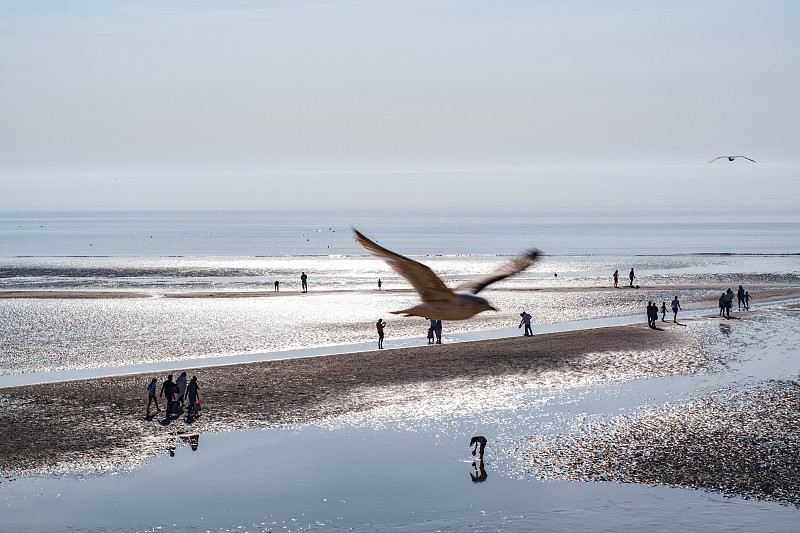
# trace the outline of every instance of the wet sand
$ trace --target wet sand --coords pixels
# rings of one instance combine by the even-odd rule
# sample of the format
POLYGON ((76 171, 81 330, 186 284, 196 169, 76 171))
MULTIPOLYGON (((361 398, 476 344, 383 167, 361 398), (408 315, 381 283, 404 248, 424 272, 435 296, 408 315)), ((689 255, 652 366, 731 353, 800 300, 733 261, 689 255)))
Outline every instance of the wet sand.
POLYGON ((5 476, 33 473, 54 473, 81 470, 103 470, 137 462, 149 455, 163 453, 168 436, 177 432, 200 432, 269 427, 287 423, 309 421, 378 405, 370 394, 358 394, 366 387, 380 387, 464 378, 516 375, 533 380, 544 372, 563 370, 602 374, 603 366, 614 366, 614 357, 585 357, 590 354, 629 352, 651 348, 656 334, 660 350, 677 349, 694 340, 683 328, 665 322, 662 331, 653 332, 643 324, 511 338, 232 365, 185 370, 198 376, 204 412, 195 419, 184 416, 167 420, 162 412, 146 418, 146 384, 156 375, 142 374, 24 386, 0 389, 0 428, 0 471, 5 476))
MULTIPOLYGON (((97 291, 58 289, 32 290, 0 290, 0 299, 106 299, 162 297, 171 298, 265 298, 296 296, 303 294, 307 297, 324 294, 351 293, 368 293, 379 292, 375 289, 360 290, 317 290, 306 293, 290 290, 278 291, 266 290, 217 291, 154 292, 97 290, 97 291)), ((498 291, 544 293, 556 292, 567 293, 590 293, 623 291, 627 293, 638 293, 643 300, 647 299, 652 292, 674 292, 678 294, 688 291, 712 291, 720 293, 726 288, 718 285, 660 285, 632 288, 620 285, 617 289, 605 286, 574 286, 567 285, 558 287, 551 286, 543 287, 494 289, 498 291)), ((754 303, 772 302, 787 299, 800 298, 800 288, 777 285, 748 285, 748 291, 754 293, 754 303)), ((414 289, 388 289, 381 292, 396 294, 415 294, 414 289)), ((718 296, 712 296, 695 301, 703 305, 716 304, 718 296)), ((493 290, 486 291, 489 295, 493 290)))
MULTIPOLYGON (((669 322, 658 322, 658 332, 640 324, 512 338, 200 368, 186 371, 199 377, 204 412, 198 417, 165 418, 163 412, 145 417, 146 385, 154 375, 141 374, 0 389, 0 472, 4 476, 99 471, 131 467, 152 455, 164 455, 175 435, 268 427, 319 420, 403 401, 395 395, 375 395, 376 389, 468 378, 480 395, 489 378, 508 375, 535 385, 546 374, 558 373, 605 378, 614 374, 619 365, 637 363, 639 378, 693 371, 719 361, 705 361, 697 348, 702 339, 669 322), (645 357, 625 357, 645 353, 645 357)), ((562 434, 529 436, 529 444, 512 452, 528 464, 528 472, 540 478, 678 485, 800 505, 800 382, 765 381, 739 389, 727 389, 675 405, 662 405, 562 434)), ((737 315, 742 321, 771 312, 766 310, 737 315)), ((719 320, 716 316, 690 320, 719 320)))

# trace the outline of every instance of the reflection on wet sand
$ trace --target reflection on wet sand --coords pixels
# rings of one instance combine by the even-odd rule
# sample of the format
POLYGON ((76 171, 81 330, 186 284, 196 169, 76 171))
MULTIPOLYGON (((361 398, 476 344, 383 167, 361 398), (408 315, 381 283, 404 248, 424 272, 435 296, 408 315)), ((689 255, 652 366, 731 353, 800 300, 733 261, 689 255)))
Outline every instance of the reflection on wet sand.
POLYGON ((470 472, 470 475, 472 482, 477 483, 484 482, 488 476, 484 465, 484 461, 480 460, 478 466, 475 461, 472 462, 472 466, 475 470, 475 472, 470 472))

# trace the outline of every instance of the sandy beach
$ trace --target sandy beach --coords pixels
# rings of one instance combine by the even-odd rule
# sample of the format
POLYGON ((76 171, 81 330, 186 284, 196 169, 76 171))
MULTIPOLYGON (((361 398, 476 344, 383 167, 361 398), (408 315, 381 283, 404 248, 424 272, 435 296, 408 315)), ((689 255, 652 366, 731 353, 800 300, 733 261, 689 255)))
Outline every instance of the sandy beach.
POLYGON ((192 369, 186 369, 190 376, 197 374, 205 411, 195 419, 184 416, 166 421, 163 412, 145 418, 146 385, 154 376, 141 374, 89 380, 61 382, 0 389, 4 407, 0 413, 0 423, 5 429, 0 440, 0 470, 5 475, 103 468, 136 461, 148 455, 164 452, 166 437, 177 431, 201 432, 264 427, 322 418, 375 406, 377 401, 356 393, 364 387, 382 387, 452 379, 515 375, 534 380, 537 375, 560 368, 603 375, 601 366, 613 364, 609 358, 584 359, 587 354, 614 354, 646 349, 657 333, 659 346, 665 349, 695 341, 670 323, 665 323, 663 331, 653 332, 644 325, 605 328, 535 336, 418 347, 192 369))
MULTIPOLYGON (((701 349, 705 340, 685 325, 717 322, 724 332, 728 321, 711 315, 683 320, 677 324, 659 321, 657 331, 640 324, 488 340, 221 366, 184 370, 198 376, 204 410, 199 417, 182 416, 167 419, 162 411, 146 417, 146 385, 154 375, 139 374, 0 389, 2 436, 0 440, 0 471, 4 477, 85 472, 103 472, 134 467, 146 459, 174 449, 176 436, 273 427, 327 420, 342 415, 415 401, 415 386, 447 387, 448 382, 458 381, 461 387, 473 387, 476 397, 486 393, 493 379, 502 378, 526 386, 551 387, 555 382, 580 383, 690 374, 724 364, 715 354, 701 349)), ((566 433, 531 436, 511 454, 519 457, 529 472, 539 478, 664 484, 700 488, 748 497, 800 504, 800 487, 797 483, 800 421, 795 415, 800 406, 800 383, 785 380, 761 382, 741 390, 723 391, 682 405, 666 406, 566 433)), ((742 323, 770 316, 771 309, 736 314, 730 323, 742 323)), ((797 304, 782 307, 797 312, 797 304)))

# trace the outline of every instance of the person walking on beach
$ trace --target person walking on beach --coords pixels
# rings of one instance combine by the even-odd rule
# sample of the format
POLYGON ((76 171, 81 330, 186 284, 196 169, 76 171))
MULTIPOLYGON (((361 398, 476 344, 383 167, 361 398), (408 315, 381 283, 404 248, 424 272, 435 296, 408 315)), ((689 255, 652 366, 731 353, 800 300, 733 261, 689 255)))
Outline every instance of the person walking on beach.
POLYGON ((279 282, 277 279, 274 283, 274 291, 278 292, 279 290, 279 282))
POLYGON ((378 288, 380 292, 382 286, 382 282, 380 278, 378 280, 378 288))
POLYGON ((301 277, 301 282, 302 292, 305 293, 307 292, 307 281, 308 277, 305 272, 302 272, 301 277))
POLYGON ((441 338, 442 336, 442 332, 443 326, 442 321, 437 319, 434 331, 436 338, 436 343, 438 344, 442 344, 441 338))
POLYGON ((613 274, 614 288, 618 288, 618 283, 619 273, 617 268, 613 274))
POLYGON ((741 310, 744 303, 745 297, 745 291, 742 286, 741 283, 738 287, 737 293, 736 293, 738 305, 738 310, 741 310))
POLYGON ((521 328, 524 322, 525 328, 524 336, 532 336, 531 321, 531 315, 524 311, 520 315, 521 319, 520 323, 518 327, 521 328))
POLYGON ((474 446, 473 455, 475 455, 479 445, 479 460, 483 461, 484 454, 484 450, 487 443, 487 439, 483 436, 472 436, 469 446, 474 446))
POLYGON ((671 303, 671 307, 674 315, 673 320, 674 323, 677 323, 677 313, 681 308, 677 295, 676 295, 671 303))
POLYGON ((719 299, 719 307, 720 311, 719 312, 719 316, 724 316, 725 300, 725 292, 722 292, 722 293, 719 299))
POLYGON ((182 408, 185 400, 184 397, 186 392, 187 386, 187 374, 184 370, 176 380, 177 400, 182 408))
POLYGON ((199 398, 199 388, 196 376, 192 376, 191 380, 188 385, 187 389, 187 393, 189 401, 189 407, 188 405, 187 415, 197 414, 197 405, 199 398))
POLYGON ((171 374, 167 376, 167 380, 163 383, 158 396, 164 396, 166 401, 166 414, 168 418, 174 410, 174 403, 175 385, 173 381, 173 375, 171 374))
POLYGON ((381 349, 383 348, 384 332, 384 328, 386 324, 381 317, 376 323, 376 326, 378 334, 378 348, 381 349))
POLYGON ((648 301, 646 308, 648 327, 652 328, 656 327, 654 326, 653 313, 653 305, 652 301, 648 301))
POLYGON ((148 397, 147 412, 148 417, 150 413, 150 405, 154 402, 157 409, 157 412, 161 410, 158 405, 158 399, 156 394, 157 388, 157 378, 153 377, 147 388, 149 399, 148 397))
POLYGON ((665 301, 664 300, 660 309, 661 315, 661 321, 664 322, 665 322, 665 315, 667 310, 665 301))
POLYGON ((745 306, 745 310, 749 310, 749 303, 751 298, 748 291, 745 291, 744 302, 745 306))
POLYGON ((630 283, 630 288, 633 288, 633 282, 635 277, 634 268, 631 268, 629 275, 630 283))

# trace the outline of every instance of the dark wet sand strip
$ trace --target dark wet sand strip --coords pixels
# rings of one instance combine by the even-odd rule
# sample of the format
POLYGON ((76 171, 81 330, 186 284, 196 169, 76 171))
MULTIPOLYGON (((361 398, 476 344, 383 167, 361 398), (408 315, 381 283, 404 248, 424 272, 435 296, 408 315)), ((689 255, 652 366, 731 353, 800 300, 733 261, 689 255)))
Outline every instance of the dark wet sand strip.
POLYGON ((476 378, 506 375, 536 376, 552 370, 602 372, 592 366, 608 364, 608 358, 583 358, 590 353, 637 351, 651 348, 656 337, 660 350, 677 349, 693 339, 684 329, 665 322, 663 331, 652 332, 645 324, 491 340, 252 363, 188 369, 189 376, 197 374, 205 411, 195 421, 184 416, 166 422, 162 412, 152 419, 144 417, 147 398, 146 385, 153 376, 163 381, 165 375, 141 374, 24 386, 0 389, 0 473, 7 476, 23 473, 68 471, 72 469, 99 468, 134 462, 150 454, 163 453, 165 439, 174 431, 198 432, 270 427, 278 424, 313 420, 375 406, 368 395, 356 394, 362 388, 420 383, 466 377, 476 378))

